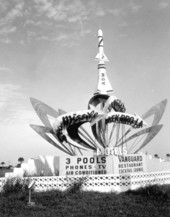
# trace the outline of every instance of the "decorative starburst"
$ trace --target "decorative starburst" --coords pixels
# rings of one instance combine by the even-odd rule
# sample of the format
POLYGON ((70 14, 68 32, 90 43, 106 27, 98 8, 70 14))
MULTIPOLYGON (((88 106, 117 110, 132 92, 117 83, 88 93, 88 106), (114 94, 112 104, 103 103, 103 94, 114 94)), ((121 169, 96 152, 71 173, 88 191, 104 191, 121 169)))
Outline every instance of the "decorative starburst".
POLYGON ((93 151, 97 151, 97 149, 104 149, 108 147, 121 147, 126 146, 128 153, 137 153, 143 148, 155 137, 162 127, 163 125, 159 124, 165 110, 167 104, 167 100, 164 100, 151 108, 140 117, 136 115, 132 115, 125 113, 125 108, 122 102, 116 99, 112 96, 104 95, 98 95, 94 96, 90 99, 87 110, 79 111, 68 113, 60 109, 57 111, 40 101, 35 99, 31 98, 31 102, 38 116, 44 125, 45 126, 30 125, 38 134, 55 147, 69 155, 76 155, 80 154, 83 155, 83 150, 93 151), (152 119, 151 123, 144 127, 146 120, 147 124, 151 117, 152 119), (53 124, 50 120, 50 116, 53 117, 53 124), (107 121, 109 117, 112 117, 111 121, 107 121))

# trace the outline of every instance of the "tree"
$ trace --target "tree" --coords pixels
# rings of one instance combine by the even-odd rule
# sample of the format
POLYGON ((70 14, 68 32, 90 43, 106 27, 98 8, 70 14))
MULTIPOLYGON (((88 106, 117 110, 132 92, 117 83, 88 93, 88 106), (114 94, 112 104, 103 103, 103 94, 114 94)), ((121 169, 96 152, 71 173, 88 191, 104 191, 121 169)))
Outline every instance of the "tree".
POLYGON ((154 154, 155 159, 156 158, 160 158, 158 156, 158 154, 154 154))
POLYGON ((9 164, 8 169, 12 169, 13 167, 14 166, 10 165, 9 164))
POLYGON ((4 166, 5 162, 1 162, 2 167, 0 168, 3 169, 3 164, 4 166))
POLYGON ((168 153, 166 154, 167 160, 168 161, 170 161, 170 154, 168 153))
POLYGON ((19 157, 18 159, 18 163, 19 161, 21 165, 24 161, 24 158, 23 157, 19 157))
POLYGON ((1 162, 2 167, 5 163, 6 162, 1 162))

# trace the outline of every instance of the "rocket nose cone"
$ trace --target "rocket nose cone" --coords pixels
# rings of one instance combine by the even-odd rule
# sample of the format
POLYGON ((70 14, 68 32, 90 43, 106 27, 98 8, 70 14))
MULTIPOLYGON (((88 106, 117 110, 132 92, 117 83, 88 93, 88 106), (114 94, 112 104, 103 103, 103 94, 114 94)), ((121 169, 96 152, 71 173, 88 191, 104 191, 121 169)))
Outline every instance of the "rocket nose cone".
POLYGON ((101 29, 99 29, 98 32, 98 36, 103 36, 103 33, 101 29))

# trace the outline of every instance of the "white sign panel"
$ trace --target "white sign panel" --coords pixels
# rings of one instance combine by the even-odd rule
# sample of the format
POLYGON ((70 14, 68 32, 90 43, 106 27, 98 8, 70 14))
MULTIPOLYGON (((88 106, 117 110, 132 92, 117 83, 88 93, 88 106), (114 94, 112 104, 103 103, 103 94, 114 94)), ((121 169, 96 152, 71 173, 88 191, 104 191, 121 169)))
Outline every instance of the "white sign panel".
POLYGON ((124 155, 114 156, 113 162, 114 166, 114 173, 124 174, 127 173, 144 172, 146 172, 146 162, 145 155, 141 154, 126 154, 128 155, 124 155))
POLYGON ((60 157, 60 165, 59 174, 60 176, 77 175, 99 175, 106 174, 106 156, 75 156, 73 157, 60 157))

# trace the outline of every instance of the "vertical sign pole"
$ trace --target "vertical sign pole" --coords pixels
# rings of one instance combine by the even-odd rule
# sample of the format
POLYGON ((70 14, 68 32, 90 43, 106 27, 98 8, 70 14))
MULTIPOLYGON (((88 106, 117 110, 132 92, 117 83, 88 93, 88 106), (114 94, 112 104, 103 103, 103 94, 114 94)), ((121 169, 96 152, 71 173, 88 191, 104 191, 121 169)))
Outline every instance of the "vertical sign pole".
POLYGON ((31 189, 29 189, 29 202, 28 202, 30 205, 31 201, 31 189))

